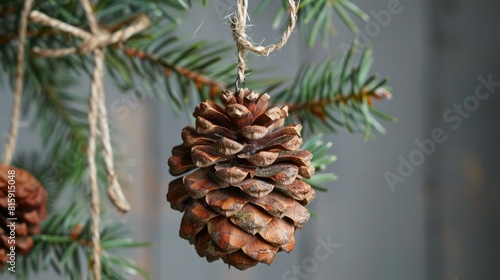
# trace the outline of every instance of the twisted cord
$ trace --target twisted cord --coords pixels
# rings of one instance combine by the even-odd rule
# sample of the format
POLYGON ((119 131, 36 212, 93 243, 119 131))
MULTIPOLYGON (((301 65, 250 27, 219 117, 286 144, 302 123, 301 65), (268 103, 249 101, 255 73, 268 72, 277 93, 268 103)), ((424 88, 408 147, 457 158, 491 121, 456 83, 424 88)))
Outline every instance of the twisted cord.
POLYGON ((14 97, 10 127, 8 138, 6 143, 3 163, 7 165, 11 162, 15 149, 18 132, 22 93, 23 89, 24 69, 24 64, 25 56, 24 52, 26 40, 28 17, 29 12, 33 4, 34 0, 25 0, 21 15, 21 19, 19 27, 19 38, 17 58, 17 64, 14 97))
MULTIPOLYGON (((92 221, 92 234, 93 272, 95 280, 101 280, 101 256, 100 227, 100 204, 96 165, 95 160, 95 151, 97 128, 97 122, 100 112, 99 108, 101 92, 103 90, 104 68, 104 52, 102 47, 97 47, 93 50, 94 56, 94 63, 95 63, 92 81, 88 116, 89 124, 89 145, 88 150, 89 170, 91 181, 91 199, 92 221)), ((89 0, 80 0, 85 11, 90 28, 94 36, 85 42, 93 42, 97 41, 95 36, 101 34, 93 11, 90 4, 89 0)))
POLYGON ((97 121, 99 116, 98 106, 98 102, 100 87, 100 77, 102 77, 103 71, 104 54, 102 49, 99 48, 94 50, 94 63, 95 63, 91 88, 91 92, 89 104, 88 123, 89 121, 89 139, 87 151, 89 166, 89 170, 91 193, 92 229, 92 242, 93 264, 92 268, 95 280, 101 280, 101 255, 100 232, 100 204, 95 155, 96 149, 97 121))
POLYGON ((245 76, 246 62, 245 58, 247 50, 252 51, 253 53, 267 56, 272 52, 281 49, 289 39, 296 25, 298 9, 299 9, 299 0, 297 3, 293 0, 287 0, 289 8, 289 24, 283 33, 278 43, 265 46, 256 46, 250 41, 248 36, 246 33, 246 22, 248 14, 248 0, 237 0, 237 6, 236 17, 231 21, 232 33, 233 37, 236 42, 237 48, 238 64, 237 68, 238 78, 237 82, 245 82, 245 76))

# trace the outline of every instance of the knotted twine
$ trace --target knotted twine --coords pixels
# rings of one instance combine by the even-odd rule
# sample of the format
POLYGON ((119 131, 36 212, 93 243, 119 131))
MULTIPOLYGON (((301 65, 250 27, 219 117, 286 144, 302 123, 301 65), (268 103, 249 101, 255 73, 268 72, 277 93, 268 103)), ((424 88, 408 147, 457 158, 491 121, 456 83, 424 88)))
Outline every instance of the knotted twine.
POLYGON ((287 1, 289 9, 289 24, 283 33, 281 38, 278 43, 265 46, 256 46, 250 41, 248 36, 246 33, 246 22, 248 15, 248 0, 237 0, 237 6, 236 15, 231 22, 232 34, 237 46, 237 52, 238 60, 237 73, 238 75, 236 83, 237 89, 240 82, 244 84, 246 82, 245 77, 246 62, 245 59, 247 49, 253 53, 267 56, 272 52, 281 49, 287 42, 296 26, 297 16, 300 1, 288 0, 287 1))
POLYGON ((90 28, 90 33, 84 30, 48 16, 38 11, 32 11, 28 17, 32 21, 71 34, 84 40, 78 47, 73 47, 57 49, 47 49, 33 48, 34 54, 44 57, 58 57, 73 54, 85 55, 92 52, 94 56, 94 65, 89 103, 88 121, 89 125, 89 137, 87 151, 89 166, 91 193, 92 227, 93 275, 96 280, 101 280, 101 263, 100 226, 100 204, 95 156, 98 121, 103 144, 102 152, 108 175, 108 196, 117 209, 122 212, 130 211, 130 206, 125 197, 119 184, 114 167, 112 150, 108 124, 103 83, 104 79, 104 48, 109 45, 124 42, 133 35, 145 29, 149 24, 148 18, 143 15, 138 16, 129 26, 111 33, 99 27, 89 0, 79 0, 85 12, 90 28))

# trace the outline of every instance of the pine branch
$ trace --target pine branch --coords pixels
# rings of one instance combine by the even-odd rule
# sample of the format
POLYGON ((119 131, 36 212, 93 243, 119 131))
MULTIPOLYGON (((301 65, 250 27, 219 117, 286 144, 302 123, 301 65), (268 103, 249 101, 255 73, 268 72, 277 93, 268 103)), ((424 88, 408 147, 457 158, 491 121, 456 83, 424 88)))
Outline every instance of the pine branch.
POLYGON ((368 98, 368 103, 371 107, 373 104, 372 98, 380 100, 386 99, 390 98, 390 93, 379 88, 378 90, 367 92, 363 90, 359 93, 353 93, 345 96, 345 95, 334 94, 334 99, 326 98, 319 100, 314 100, 313 102, 299 103, 291 103, 285 104, 288 106, 290 114, 296 111, 307 110, 321 119, 326 120, 327 118, 326 114, 319 109, 324 108, 330 105, 338 106, 340 104, 346 104, 353 101, 358 102, 362 102, 364 98, 368 98))
POLYGON ((173 26, 168 26, 148 35, 148 41, 141 37, 131 38, 120 50, 122 51, 110 55, 115 63, 114 68, 123 69, 116 72, 115 76, 121 78, 114 81, 122 85, 124 89, 135 89, 139 94, 143 94, 146 87, 146 94, 163 98, 166 94, 175 112, 187 105, 193 105, 207 99, 214 99, 219 91, 227 87, 227 81, 234 81, 235 77, 234 63, 221 63, 223 56, 231 47, 210 43, 206 41, 192 42, 180 42, 174 34, 173 26), (129 69, 142 78, 142 83, 146 82, 145 86, 135 85, 134 80, 122 74, 129 69), (155 88, 147 89, 148 85, 154 84, 155 88), (162 79, 164 86, 160 89, 162 79))
POLYGON ((69 136, 76 141, 82 143, 87 141, 86 133, 84 127, 85 123, 81 120, 77 121, 74 120, 75 114, 72 114, 70 110, 65 106, 63 105, 61 96, 57 96, 56 90, 51 89, 45 91, 45 98, 47 106, 51 106, 60 118, 60 119, 67 127, 71 129, 73 136, 69 136))
MULTIPOLYGON (((227 84, 220 80, 200 72, 192 70, 196 67, 187 63, 190 68, 182 66, 178 63, 174 64, 159 56, 154 53, 144 51, 135 47, 123 46, 114 46, 121 50, 123 54, 130 58, 136 58, 142 61, 147 61, 155 66, 161 68, 161 72, 167 79, 171 79, 172 72, 178 75, 179 83, 185 94, 181 98, 188 101, 191 92, 185 89, 185 80, 193 84, 201 99, 215 99, 218 92, 227 88, 227 84), (204 88, 208 89, 208 96, 204 96, 203 92, 204 88)), ((309 94, 312 99, 298 99, 295 101, 287 104, 291 113, 297 113, 302 116, 301 120, 303 121, 308 119, 306 115, 317 117, 320 121, 328 121, 329 117, 327 107, 332 106, 337 107, 342 106, 346 108, 353 104, 359 104, 362 106, 365 98, 370 111, 373 107, 372 97, 380 100, 390 98, 390 93, 386 90, 382 88, 384 81, 375 88, 363 87, 358 86, 357 90, 347 94, 341 92, 337 92, 333 89, 329 89, 330 92, 318 99, 316 94, 313 95, 309 94)), ((367 49, 363 55, 366 62, 363 69, 350 69, 346 67, 342 69, 342 79, 353 78, 356 72, 366 73, 372 65, 372 53, 371 49, 367 49)), ((180 100, 174 95, 175 90, 166 88, 173 100, 180 100)), ((152 77, 151 71, 143 70, 141 75, 152 77)), ((348 122, 344 122, 345 126, 351 131, 355 129, 348 122)), ((123 74, 133 68, 127 64, 121 67, 129 69, 122 72, 123 74)), ((307 80, 301 80, 301 84, 310 84, 306 77, 301 77, 307 80)), ((212 65, 219 59, 215 55, 211 60, 212 65)), ((383 128, 374 122, 377 129, 383 133, 383 128)), ((348 55, 343 60, 345 61, 350 60, 352 55, 348 55)), ((194 44, 190 49, 201 49, 194 44)), ((311 92, 317 92, 318 88, 311 88, 311 92)), ((371 82, 375 81, 374 76, 368 78, 371 82)), ((167 54, 175 58, 175 52, 167 54)), ((176 101, 177 105, 181 106, 181 101, 176 101)), ((348 116, 344 119, 352 118, 354 116, 348 116)), ((172 39, 167 41, 173 42, 177 40, 172 39)), ((332 71, 328 71, 324 74, 333 73, 332 71)), ((335 67, 332 63, 329 67, 335 67)), ((389 121, 394 119, 388 117, 389 121)), ((330 116, 331 120, 335 118, 330 116)), ((327 69, 323 66, 323 70, 327 69)))
POLYGON ((174 71, 183 76, 187 78, 192 80, 195 84, 198 90, 200 90, 202 86, 206 86, 210 88, 210 93, 211 99, 215 99, 215 94, 220 91, 226 89, 226 84, 222 81, 215 80, 214 78, 208 76, 186 68, 181 66, 177 64, 171 64, 163 60, 158 58, 155 54, 151 53, 147 53, 141 50, 135 48, 125 47, 122 46, 120 49, 127 55, 130 57, 136 57, 142 60, 147 60, 151 62, 155 63, 161 66, 165 69, 165 76, 170 77, 171 75, 171 71, 174 71))
POLYGON ((287 89, 280 92, 276 97, 277 103, 288 104, 293 121, 298 121, 304 124, 308 130, 313 132, 319 129, 329 132, 336 132, 337 126, 346 127, 350 132, 359 131, 364 132, 366 140, 371 137, 371 129, 374 128, 383 134, 385 130, 373 116, 374 115, 389 121, 395 121, 395 118, 385 115, 374 108, 372 99, 389 99, 393 96, 384 86, 388 79, 379 80, 376 75, 368 75, 373 61, 371 48, 367 48, 362 55, 358 65, 353 66, 353 59, 357 47, 355 43, 350 50, 339 58, 335 55, 323 60, 319 65, 310 64, 294 79, 295 83, 287 89))
POLYGON ((70 92, 69 86, 73 85, 77 82, 54 68, 42 69, 48 65, 38 65, 32 64, 30 68, 30 80, 34 84, 29 84, 31 89, 26 91, 24 98, 27 110, 35 112, 37 122, 35 124, 40 131, 47 154, 52 160, 52 165, 58 178, 58 184, 63 185, 70 178, 76 182, 80 181, 86 167, 86 161, 83 155, 84 153, 88 135, 86 114, 87 102, 87 98, 81 98, 82 94, 70 92))
MULTIPOLYGON (((117 45, 113 47, 120 49, 123 53, 132 58, 137 58, 144 60, 160 65, 165 69, 165 76, 170 78, 171 71, 175 71, 180 75, 192 80, 195 84, 198 90, 201 90, 202 85, 210 88, 210 98, 214 100, 216 93, 226 89, 227 87, 225 82, 216 80, 213 78, 189 69, 177 64, 171 64, 159 58, 154 53, 147 53, 136 48, 128 47, 121 45, 117 45)), ((48 29, 50 30, 40 30, 28 31, 28 37, 38 37, 51 36, 60 34, 59 30, 48 29)), ((16 39, 18 34, 6 34, 0 38, 0 45, 8 43, 16 39)), ((111 30, 115 27, 108 27, 111 30)), ((49 97, 54 96, 48 93, 49 97)))
MULTIPOLYGON (((32 31, 28 30, 27 35, 28 38, 36 37, 49 36, 59 34, 61 33, 57 30, 38 30, 32 31)), ((18 34, 12 33, 8 34, 4 34, 4 35, 0 37, 0 45, 3 45, 9 43, 14 40, 17 39, 18 34)))
MULTIPOLYGON (((86 197, 87 171, 87 163, 86 148, 88 136, 87 115, 88 99, 85 94, 73 91, 70 88, 78 82, 71 77, 71 70, 61 74, 63 67, 54 69, 50 65, 34 63, 28 66, 29 80, 27 89, 24 96, 24 112, 31 112, 30 120, 36 120, 33 125, 39 132, 43 141, 44 151, 38 154, 16 158, 17 166, 30 170, 31 163, 36 162, 45 169, 38 177, 49 178, 44 185, 49 193, 49 210, 52 210, 53 206, 66 188, 71 187, 74 200, 80 200, 86 197), (44 159, 43 163, 40 158, 44 159)), ((106 181, 106 174, 102 154, 98 152, 97 157, 98 174, 100 183, 106 181)), ((102 144, 98 143, 98 150, 102 144)))
MULTIPOLYGON (((81 208, 86 206, 71 204, 68 208, 62 209, 48 218, 42 225, 42 230, 41 234, 34 236, 34 247, 27 256, 18 256, 17 265, 16 277, 21 278, 28 278, 31 274, 46 270, 50 267, 57 273, 67 279, 82 279, 88 265, 92 265, 91 250, 90 219, 82 214, 81 208)), ((114 223, 105 224, 101 232, 103 253, 101 262, 103 270, 103 279, 126 279, 122 272, 126 272, 131 275, 142 274, 145 278, 150 278, 149 273, 141 269, 124 255, 115 253, 116 249, 122 249, 151 246, 151 243, 139 243, 123 237, 130 234, 130 230, 121 223, 114 223)))
POLYGON ((337 176, 333 173, 323 173, 327 168, 330 165, 337 160, 337 157, 328 153, 333 144, 330 142, 325 143, 322 139, 323 135, 321 134, 318 134, 311 136, 305 140, 301 147, 302 150, 308 150, 313 154, 313 158, 311 163, 315 170, 315 174, 309 179, 302 179, 309 184, 315 189, 321 191, 325 191, 329 190, 324 187, 325 184, 336 180, 337 176))
MULTIPOLYGON (((235 76, 233 64, 215 67, 222 58, 222 54, 231 47, 215 48, 205 42, 196 42, 189 45, 184 44, 180 47, 172 45, 178 41, 176 37, 172 35, 174 28, 168 25, 163 29, 150 30, 128 42, 125 46, 114 46, 129 58, 137 58, 144 62, 149 62, 151 67, 149 67, 143 63, 139 65, 133 63, 127 64, 123 58, 112 53, 107 55, 108 69, 116 84, 124 91, 135 88, 141 88, 131 78, 135 73, 148 80, 148 84, 158 84, 157 82, 162 76, 170 82, 165 82, 165 90, 176 108, 181 108, 183 104, 190 101, 194 103, 206 99, 215 99, 218 92, 227 88, 227 81, 233 81, 235 76), (193 99, 193 88, 197 94, 199 98, 193 99), (161 68, 161 71, 152 70, 157 67, 161 68), (197 54, 194 51, 205 52, 197 54), (160 77, 155 76, 160 71, 160 77)), ((59 45, 67 45, 66 38, 57 31, 49 29, 33 29, 29 31, 30 38, 38 45, 48 43, 59 45)), ((254 78, 252 85, 264 86, 270 89, 277 87, 281 82, 277 80, 259 81, 254 78)), ((54 66, 61 64, 77 67, 84 64, 82 59, 76 63, 70 63, 66 57, 49 63, 54 66)), ((132 17, 128 16, 123 19, 105 22, 109 30, 114 30, 132 17)), ((15 35, 8 33, 0 38, 0 48, 15 39, 15 35)), ((100 6, 99 9, 104 10, 104 18, 109 16, 105 8, 100 6)), ((154 91, 154 95, 161 97, 161 93, 154 91)))
MULTIPOLYGON (((335 27, 333 24, 333 20, 336 14, 342 20, 352 33, 357 34, 359 30, 352 17, 352 15, 364 21, 369 21, 369 15, 364 12, 350 0, 301 0, 298 17, 299 27, 302 35, 308 43, 308 47, 312 47, 316 43, 317 39, 321 37, 324 48, 328 47, 329 39, 335 35, 335 27)), ((285 0, 283 0, 281 8, 276 15, 273 26, 274 30, 280 28, 283 21, 285 20, 288 8, 285 0)), ((256 10, 259 15, 272 0, 263 0, 256 10)))

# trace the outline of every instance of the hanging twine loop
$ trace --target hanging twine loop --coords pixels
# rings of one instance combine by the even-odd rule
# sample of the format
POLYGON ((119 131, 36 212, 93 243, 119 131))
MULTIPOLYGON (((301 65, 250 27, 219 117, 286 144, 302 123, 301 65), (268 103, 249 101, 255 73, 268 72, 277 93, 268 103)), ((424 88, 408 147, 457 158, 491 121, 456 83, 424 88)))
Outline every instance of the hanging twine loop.
POLYGON ((149 19, 144 15, 137 16, 129 26, 111 33, 107 30, 100 28, 97 22, 96 17, 89 0, 80 0, 88 21, 91 33, 56 19, 50 17, 38 11, 31 11, 29 18, 33 22, 51 27, 60 31, 65 32, 82 39, 82 43, 77 47, 54 49, 48 49, 32 48, 35 54, 42 57, 59 57, 72 54, 86 55, 93 52, 94 60, 94 66, 89 103, 88 121, 89 125, 89 140, 87 150, 90 180, 92 220, 92 231, 93 271, 94 279, 101 280, 101 256, 100 233, 100 203, 95 156, 97 135, 101 135, 103 144, 102 154, 105 162, 108 176, 108 197, 117 209, 122 212, 130 211, 130 206, 123 193, 114 168, 112 147, 110 137, 107 113, 105 105, 104 82, 104 48, 111 44, 122 43, 135 34, 145 29, 149 24, 149 19), (101 133, 97 133, 99 128, 101 133))
POLYGON ((265 46, 257 46, 252 43, 246 33, 246 22, 248 15, 248 0, 237 0, 237 5, 236 16, 231 21, 232 34, 237 46, 237 53, 238 59, 237 74, 238 76, 235 85, 237 91, 240 83, 246 84, 245 74, 246 66, 246 62, 245 58, 247 50, 256 54, 268 56, 272 52, 279 50, 286 44, 296 26, 297 16, 300 1, 291 0, 287 0, 289 11, 289 24, 283 33, 279 42, 278 43, 265 46))
POLYGON ((8 165, 12 160, 17 140, 18 131, 23 87, 24 71, 24 62, 25 56, 24 52, 26 40, 28 16, 34 1, 32 0, 26 0, 24 3, 23 9, 21 13, 21 18, 19 26, 19 37, 17 59, 17 64, 14 97, 10 127, 9 133, 5 147, 3 164, 8 165))

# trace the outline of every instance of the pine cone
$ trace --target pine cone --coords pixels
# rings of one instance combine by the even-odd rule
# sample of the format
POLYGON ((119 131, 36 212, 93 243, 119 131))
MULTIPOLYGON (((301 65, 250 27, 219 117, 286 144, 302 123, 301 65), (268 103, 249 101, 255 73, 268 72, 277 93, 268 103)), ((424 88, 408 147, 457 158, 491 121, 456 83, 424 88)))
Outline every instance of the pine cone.
POLYGON ((15 245, 17 253, 24 255, 28 254, 32 248, 34 244, 33 240, 31 236, 39 233, 41 229, 40 223, 46 216, 46 212, 47 192, 36 179, 36 178, 27 171, 6 165, 0 164, 0 268, 4 266, 9 259, 7 255, 10 251, 10 247, 15 245), (11 193, 15 195, 15 205, 14 216, 11 215, 9 209, 9 179, 15 181, 15 193, 10 189, 11 193), (12 221, 6 219, 16 217, 15 224, 15 244, 9 243, 9 237, 11 234, 11 228, 7 227, 12 221), (9 178, 9 170, 15 170, 15 177, 9 178))
POLYGON ((184 213, 181 224, 180 236, 194 245, 198 254, 211 262, 219 259, 241 270, 254 266, 259 262, 268 264, 272 263, 278 251, 290 252, 295 245, 294 232, 305 224, 311 215, 304 206, 314 199, 315 193, 311 186, 301 180, 302 177, 310 178, 314 172, 311 162, 312 156, 311 152, 299 150, 303 140, 300 135, 302 126, 298 124, 282 127, 288 114, 288 107, 279 108, 275 107, 268 109, 269 95, 262 95, 246 89, 240 89, 237 94, 229 91, 222 92, 221 99, 225 109, 212 101, 203 102, 195 109, 196 127, 185 127, 182 133, 183 144, 173 148, 169 164, 171 175, 180 175, 195 169, 195 171, 170 183, 167 198, 172 208, 184 213))

